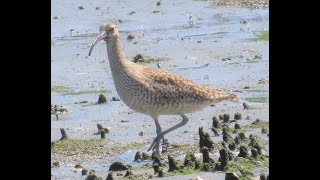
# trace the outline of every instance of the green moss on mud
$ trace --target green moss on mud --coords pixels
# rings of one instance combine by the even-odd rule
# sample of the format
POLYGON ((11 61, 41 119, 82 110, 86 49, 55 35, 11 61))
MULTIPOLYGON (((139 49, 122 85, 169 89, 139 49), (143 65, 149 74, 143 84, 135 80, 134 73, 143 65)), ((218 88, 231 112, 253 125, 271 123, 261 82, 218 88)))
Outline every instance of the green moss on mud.
POLYGON ((70 92, 62 94, 64 95, 73 95, 88 94, 105 94, 109 91, 105 90, 82 90, 84 91, 70 92))
POLYGON ((256 123, 244 126, 244 127, 249 128, 258 128, 269 127, 269 121, 258 121, 260 122, 256 123))
POLYGON ((211 1, 211 5, 215 6, 219 6, 236 7, 240 7, 253 8, 268 7, 269 5, 269 0, 213 0, 215 1, 211 1))
POLYGON ((247 40, 252 41, 269 41, 269 31, 262 31, 257 33, 256 37, 247 39, 247 40))
POLYGON ((245 98, 246 101, 254 102, 258 102, 263 103, 268 102, 268 97, 248 97, 250 98, 245 98))
POLYGON ((254 168, 261 167, 268 167, 269 165, 269 158, 265 156, 258 156, 257 159, 251 158, 238 158, 238 157, 233 161, 229 161, 228 167, 227 168, 227 172, 234 172, 239 176, 240 180, 251 180, 253 175, 252 171, 254 168))
POLYGON ((201 172, 201 170, 199 169, 195 169, 188 167, 188 168, 177 170, 175 170, 171 172, 166 173, 165 175, 166 177, 171 176, 182 175, 191 174, 195 174, 201 172))
POLYGON ((63 141, 57 140, 58 141, 53 141, 53 145, 51 147, 51 153, 64 156, 89 155, 92 156, 98 155, 99 156, 114 155, 119 154, 130 149, 140 148, 141 147, 147 144, 146 142, 140 143, 133 143, 125 145, 112 143, 108 138, 104 138, 106 139, 68 139, 63 141))
POLYGON ((66 86, 62 86, 54 85, 52 86, 51 87, 51 92, 55 92, 60 93, 63 95, 71 95, 88 94, 102 94, 100 93, 104 94, 108 92, 107 90, 89 90, 77 91, 73 90, 73 88, 66 86))
POLYGON ((51 92, 64 93, 71 92, 72 90, 72 88, 70 87, 65 86, 61 86, 53 85, 55 86, 51 86, 51 92))

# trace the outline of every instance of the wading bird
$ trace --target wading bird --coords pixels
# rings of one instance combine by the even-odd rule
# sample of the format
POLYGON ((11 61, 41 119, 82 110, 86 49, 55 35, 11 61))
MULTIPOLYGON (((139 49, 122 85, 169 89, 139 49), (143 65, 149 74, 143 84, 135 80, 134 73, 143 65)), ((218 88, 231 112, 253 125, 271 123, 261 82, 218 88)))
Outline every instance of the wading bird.
POLYGON ((115 24, 109 23, 103 23, 100 27, 101 34, 93 43, 90 48, 89 57, 94 47, 100 40, 104 40, 107 45, 107 52, 115 87, 119 96, 128 107, 138 112, 151 116, 155 123, 157 136, 152 143, 148 151, 156 149, 156 155, 160 155, 159 144, 164 135, 187 124, 190 119, 184 114, 199 111, 209 105, 225 100, 239 102, 239 99, 233 94, 217 89, 199 85, 178 75, 163 69, 146 67, 127 60, 121 44, 119 32, 115 24), (163 132, 158 120, 158 115, 180 115, 183 121, 163 132))

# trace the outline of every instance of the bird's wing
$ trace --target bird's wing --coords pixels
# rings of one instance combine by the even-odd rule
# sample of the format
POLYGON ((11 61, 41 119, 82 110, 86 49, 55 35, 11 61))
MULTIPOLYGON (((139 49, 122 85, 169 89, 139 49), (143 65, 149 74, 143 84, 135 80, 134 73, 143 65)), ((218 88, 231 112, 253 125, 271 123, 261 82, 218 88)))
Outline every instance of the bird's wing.
POLYGON ((235 95, 228 93, 222 91, 218 89, 210 88, 197 84, 178 75, 168 71, 161 69, 148 68, 144 68, 142 72, 148 85, 147 84, 149 90, 153 90, 159 92, 160 96, 163 96, 169 99, 183 99, 187 102, 194 102, 195 100, 200 101, 208 101, 217 102, 224 99, 228 99, 231 100, 236 97, 235 95))

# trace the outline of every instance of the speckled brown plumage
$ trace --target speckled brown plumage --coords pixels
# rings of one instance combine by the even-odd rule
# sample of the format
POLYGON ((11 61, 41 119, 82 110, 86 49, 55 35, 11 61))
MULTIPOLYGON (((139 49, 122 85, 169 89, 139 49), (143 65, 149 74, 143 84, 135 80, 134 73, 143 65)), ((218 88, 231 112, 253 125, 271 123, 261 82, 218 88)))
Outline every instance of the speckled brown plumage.
POLYGON ((106 41, 109 61, 115 86, 120 97, 126 105, 135 111, 149 115, 154 119, 157 129, 157 137, 153 144, 157 147, 157 153, 159 150, 159 141, 158 143, 160 137, 169 132, 186 124, 188 119, 184 114, 198 111, 211 104, 219 102, 223 100, 227 100, 239 102, 239 99, 233 94, 221 91, 222 90, 207 87, 197 84, 178 75, 163 69, 146 67, 127 60, 125 57, 119 37, 119 33, 114 24, 109 23, 105 23, 100 26, 100 30, 102 33, 92 45, 89 54, 90 55, 92 50, 96 43, 102 39, 106 41), (181 115, 184 121, 166 131, 161 131, 161 128, 158 122, 158 115, 181 115))

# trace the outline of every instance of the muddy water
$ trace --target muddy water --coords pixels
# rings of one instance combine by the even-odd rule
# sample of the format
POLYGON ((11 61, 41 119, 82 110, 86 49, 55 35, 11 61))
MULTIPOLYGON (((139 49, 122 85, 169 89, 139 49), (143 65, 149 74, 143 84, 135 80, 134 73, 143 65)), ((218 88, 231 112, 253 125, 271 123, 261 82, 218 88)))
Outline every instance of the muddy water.
MULTIPOLYGON (((118 97, 113 83, 106 53, 106 46, 104 42, 100 42, 93 51, 92 55, 88 57, 89 47, 99 33, 98 28, 101 23, 107 21, 116 22, 121 34, 121 39, 127 58, 131 60, 136 54, 140 53, 145 56, 169 58, 173 60, 159 62, 162 68, 169 70, 201 84, 205 84, 209 86, 234 91, 242 99, 250 97, 269 97, 269 83, 258 83, 262 79, 269 80, 269 41, 251 40, 269 29, 269 9, 227 8, 210 6, 210 2, 181 0, 175 1, 162 1, 161 6, 156 5, 157 1, 146 1, 138 0, 133 2, 128 0, 96 1, 72 1, 52 0, 51 39, 51 81, 52 87, 51 100, 52 104, 61 104, 67 107, 69 112, 59 116, 59 121, 52 115, 51 124, 51 139, 56 140, 61 138, 60 128, 65 128, 71 138, 85 139, 98 138, 96 126, 98 122, 111 131, 105 136, 115 142, 120 142, 125 145, 135 142, 151 142, 155 135, 154 123, 150 117, 132 111, 121 101, 111 101, 111 97, 118 97), (104 91, 109 103, 101 105, 87 105, 91 102, 97 102, 99 91, 104 91), (132 41, 128 41, 127 36, 132 33, 139 33, 143 35, 132 41), (81 101, 89 101, 83 104, 74 104, 81 101), (251 91, 246 91, 245 86, 249 86, 251 91), (144 136, 139 136, 139 132, 143 132, 144 136), (56 89, 61 86, 63 90, 56 89)), ((213 107, 207 107, 203 111, 189 114, 190 120, 186 126, 171 133, 166 136, 171 143, 198 143, 198 128, 203 126, 206 132, 210 132, 211 117, 221 114, 228 113, 232 116, 237 112, 241 113, 243 117, 250 116, 253 121, 257 118, 269 121, 269 102, 246 102, 251 106, 259 108, 252 110, 244 110, 241 104, 222 102, 213 107)), ((108 176, 106 171, 111 163, 116 160, 131 164, 137 150, 133 150, 114 157, 107 157, 100 162, 81 164, 87 168, 95 169, 98 175, 104 177, 108 176)), ((70 171, 75 164, 71 163, 58 168, 52 168, 53 179, 82 179, 81 174, 70 171)), ((161 129, 166 129, 181 121, 180 116, 160 116, 161 129)), ((144 66, 157 67, 157 63, 151 63, 144 66)), ((239 122, 242 125, 253 122, 244 120, 239 122)), ((211 177, 202 172, 199 177, 211 177)), ((51 161, 58 161, 53 153, 51 161)), ((221 140, 221 137, 217 138, 213 140, 221 140)), ((181 175, 181 179, 187 178, 181 175)), ((223 172, 219 177, 224 176, 223 172)))

